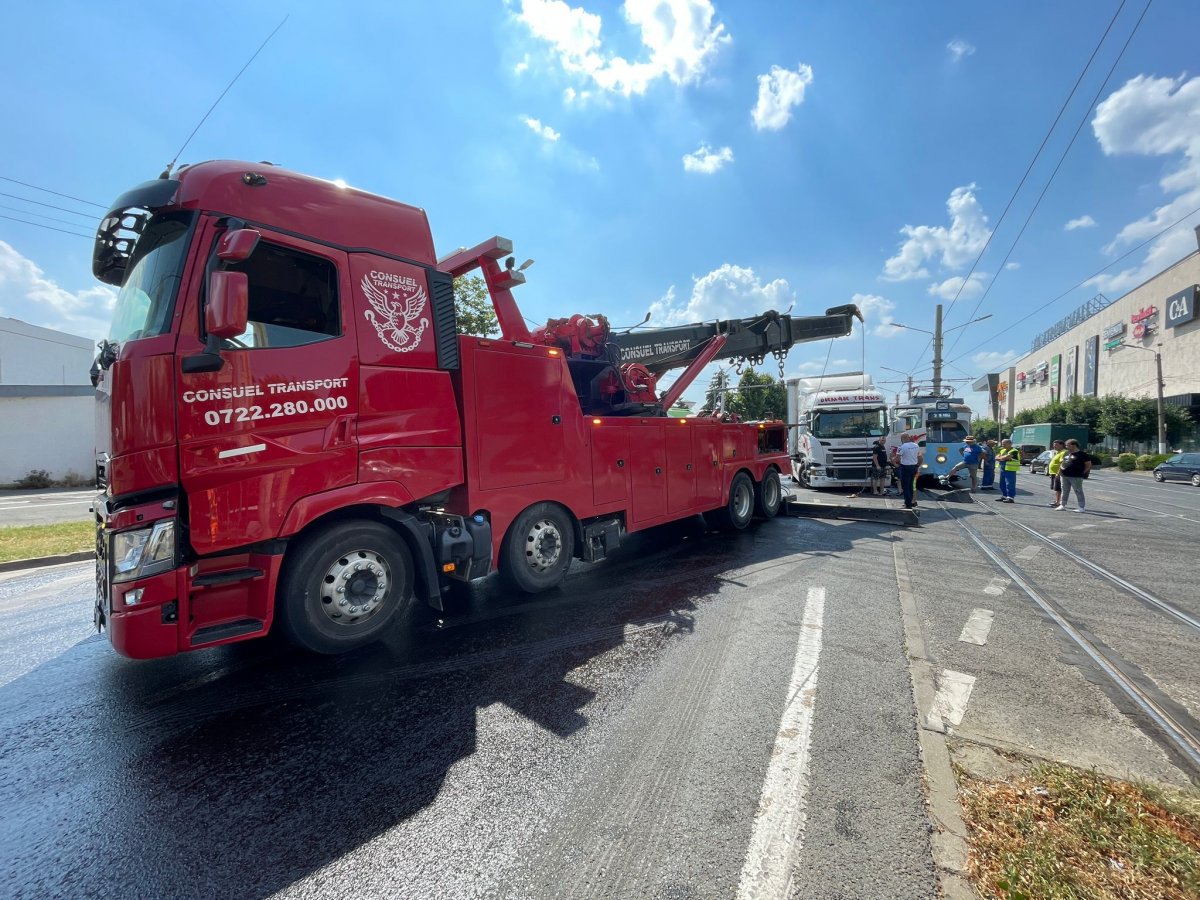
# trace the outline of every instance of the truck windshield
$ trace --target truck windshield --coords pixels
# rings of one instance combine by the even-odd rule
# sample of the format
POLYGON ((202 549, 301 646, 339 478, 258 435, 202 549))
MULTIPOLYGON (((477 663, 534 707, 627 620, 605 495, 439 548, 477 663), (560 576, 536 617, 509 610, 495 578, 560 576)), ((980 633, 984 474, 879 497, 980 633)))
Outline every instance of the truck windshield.
POLYGON ((841 411, 819 411, 814 413, 812 431, 815 436, 821 438, 844 438, 882 435, 886 433, 885 411, 881 409, 869 410, 841 411))
POLYGON ((109 339, 117 343, 163 334, 168 328, 182 274, 193 217, 192 213, 171 213, 156 218, 149 223, 139 237, 130 260, 130 265, 116 301, 109 339))

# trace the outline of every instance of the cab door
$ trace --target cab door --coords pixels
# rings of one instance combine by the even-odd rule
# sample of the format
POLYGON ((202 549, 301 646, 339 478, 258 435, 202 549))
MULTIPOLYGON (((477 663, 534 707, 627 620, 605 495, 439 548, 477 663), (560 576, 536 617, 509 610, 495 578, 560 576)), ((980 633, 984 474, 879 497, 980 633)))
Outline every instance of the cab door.
MULTIPOLYGON (((225 267, 246 273, 249 284, 248 327, 243 335, 220 343, 221 368, 204 372, 188 361, 203 352, 203 284, 181 333, 176 379, 181 482, 186 493, 191 545, 201 555, 276 537, 288 511, 298 498, 353 483, 358 473, 354 424, 358 409, 358 369, 345 253, 261 228, 261 240, 247 260, 225 267)), ((222 231, 210 223, 205 239, 213 248, 222 231)))

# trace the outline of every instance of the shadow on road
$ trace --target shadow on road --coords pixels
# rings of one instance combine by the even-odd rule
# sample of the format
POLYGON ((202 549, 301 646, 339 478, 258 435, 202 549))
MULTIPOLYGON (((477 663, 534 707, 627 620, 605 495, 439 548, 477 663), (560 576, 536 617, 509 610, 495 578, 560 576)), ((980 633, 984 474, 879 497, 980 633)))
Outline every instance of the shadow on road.
POLYGON ((869 526, 811 529, 786 519, 762 524, 736 535, 707 534, 698 518, 633 536, 612 558, 592 566, 579 564, 560 590, 533 598, 506 594, 492 579, 462 592, 444 616, 418 609, 391 642, 338 658, 307 657, 277 645, 255 642, 140 664, 117 657, 101 638, 89 639, 0 689, 0 803, 7 812, 0 830, 0 852, 7 863, 0 890, 6 896, 269 896, 429 808, 452 766, 475 753, 477 711, 500 702, 562 739, 589 725, 585 709, 595 695, 567 678, 572 671, 627 641, 630 634, 653 629, 661 637, 641 653, 692 629, 694 611, 718 592, 731 570, 767 565, 796 554, 823 556, 849 550, 854 540, 881 534, 869 526))

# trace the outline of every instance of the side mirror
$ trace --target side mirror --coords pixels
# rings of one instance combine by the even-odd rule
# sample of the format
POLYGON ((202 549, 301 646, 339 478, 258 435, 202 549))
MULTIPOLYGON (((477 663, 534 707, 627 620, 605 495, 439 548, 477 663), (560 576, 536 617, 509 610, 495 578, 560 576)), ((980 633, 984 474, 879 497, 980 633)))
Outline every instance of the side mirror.
POLYGON ((217 257, 224 262, 243 262, 251 256, 261 236, 257 230, 250 228, 242 228, 225 233, 218 244, 217 257))
POLYGON ((245 332, 248 319, 248 277, 245 273, 228 271, 215 271, 210 273, 205 314, 205 327, 209 335, 221 338, 233 338, 245 332))

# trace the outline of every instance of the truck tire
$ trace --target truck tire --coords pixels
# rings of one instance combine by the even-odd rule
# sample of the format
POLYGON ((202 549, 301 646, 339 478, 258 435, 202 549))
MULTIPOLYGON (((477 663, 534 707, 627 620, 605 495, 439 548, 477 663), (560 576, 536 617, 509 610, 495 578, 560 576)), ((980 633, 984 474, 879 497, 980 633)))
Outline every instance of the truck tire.
POLYGON ((782 503, 782 489, 778 470, 769 468, 756 488, 755 495, 755 514, 761 518, 774 518, 778 513, 782 503))
POLYGON ((355 649, 382 638, 390 625, 413 600, 414 567, 411 554, 402 537, 383 524, 367 520, 355 520, 336 523, 307 536, 288 550, 276 598, 276 613, 285 636, 304 649, 320 654, 336 654, 355 649))
POLYGON ((755 504, 755 491, 753 481, 746 472, 742 471, 736 474, 730 483, 729 496, 726 506, 712 513, 713 518, 724 530, 744 530, 753 518, 755 504))
POLYGON ((556 587, 565 577, 574 552, 575 530, 570 515, 561 507, 554 503, 542 502, 529 507, 520 513, 509 528, 501 547, 500 560, 500 574, 511 587, 526 593, 538 593, 556 587))

